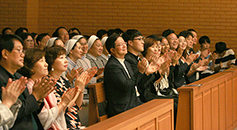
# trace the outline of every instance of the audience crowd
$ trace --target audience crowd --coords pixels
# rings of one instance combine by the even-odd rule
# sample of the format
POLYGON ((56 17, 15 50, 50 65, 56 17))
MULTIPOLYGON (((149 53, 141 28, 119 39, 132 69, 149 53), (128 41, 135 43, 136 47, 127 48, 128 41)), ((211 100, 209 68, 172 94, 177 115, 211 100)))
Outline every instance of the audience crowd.
POLYGON ((236 60, 234 51, 227 47, 226 43, 221 41, 215 44, 215 50, 210 49, 211 39, 207 36, 202 36, 198 39, 197 32, 193 29, 188 29, 175 34, 175 30, 168 29, 163 31, 162 36, 152 35, 144 37, 139 30, 131 29, 124 31, 119 28, 106 30, 102 29, 98 30, 95 34, 90 36, 84 35, 76 28, 72 28, 68 30, 64 27, 58 27, 52 35, 52 38, 47 32, 39 34, 33 32, 29 33, 27 28, 21 27, 14 32, 9 26, 2 30, 0 37, 0 111, 0 129, 6 130, 10 129, 14 130, 25 129, 35 130, 48 129, 61 130, 84 129, 88 124, 88 113, 81 114, 81 110, 89 107, 87 85, 102 82, 104 82, 104 86, 107 103, 106 111, 109 117, 111 117, 154 99, 174 99, 174 124, 176 120, 179 93, 176 89, 224 70, 236 65, 236 60), (197 44, 200 44, 200 48, 196 53, 192 47, 197 44))

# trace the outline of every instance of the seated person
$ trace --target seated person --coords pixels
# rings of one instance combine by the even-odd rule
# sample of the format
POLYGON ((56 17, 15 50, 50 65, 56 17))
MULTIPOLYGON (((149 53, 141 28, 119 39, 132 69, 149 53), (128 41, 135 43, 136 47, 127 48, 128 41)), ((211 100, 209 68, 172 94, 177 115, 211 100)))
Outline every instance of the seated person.
POLYGON ((108 113, 108 117, 112 117, 113 116, 142 104, 138 98, 136 94, 135 86, 137 85, 137 81, 142 82, 146 81, 149 77, 148 75, 155 72, 153 70, 157 71, 156 66, 157 65, 149 64, 147 68, 146 69, 147 64, 144 63, 146 63, 145 58, 140 62, 138 64, 138 72, 133 72, 133 70, 130 64, 124 58, 127 53, 127 45, 126 43, 120 35, 116 34, 114 34, 109 37, 106 42, 106 47, 107 49, 111 55, 106 65, 104 73, 104 83, 106 99, 108 103, 107 105, 108 113), (147 75, 143 75, 144 72, 147 75), (144 80, 139 80, 142 78, 144 80))
POLYGON ((0 129, 6 130, 12 127, 15 121, 20 107, 21 107, 22 103, 18 98, 23 91, 24 91, 25 87, 25 85, 20 83, 24 80, 18 80, 14 81, 13 82, 11 78, 9 78, 8 82, 5 88, 3 86, 2 89, 2 100, 0 100, 0 129))
POLYGON ((233 50, 226 47, 226 43, 222 42, 217 42, 219 43, 216 43, 215 47, 216 51, 215 49, 215 54, 213 54, 213 70, 216 72, 224 71, 226 69, 230 68, 230 66, 235 64, 236 60, 234 51, 233 50))
POLYGON ((211 75, 214 74, 214 71, 211 70, 212 62, 212 58, 210 50, 210 40, 208 36, 202 36, 199 40, 199 42, 201 49, 196 52, 196 54, 200 55, 199 56, 196 61, 197 62, 199 62, 199 60, 204 60, 206 59, 207 61, 206 66, 207 64, 207 69, 201 72, 200 71, 200 75, 199 79, 201 79, 211 75))

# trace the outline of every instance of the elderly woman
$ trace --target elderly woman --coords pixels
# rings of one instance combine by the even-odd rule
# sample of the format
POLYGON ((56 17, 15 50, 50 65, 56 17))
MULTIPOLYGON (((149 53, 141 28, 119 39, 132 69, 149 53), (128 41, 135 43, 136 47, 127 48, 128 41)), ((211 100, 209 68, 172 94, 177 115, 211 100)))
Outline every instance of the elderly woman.
POLYGON ((67 73, 67 78, 71 78, 68 80, 73 81, 76 76, 80 73, 83 72, 83 68, 78 65, 77 62, 78 59, 81 59, 82 52, 81 45, 78 41, 74 39, 71 39, 67 41, 65 45, 66 52, 68 63, 68 65, 67 72, 71 72, 69 73, 71 74, 67 73))
MULTIPOLYGON (((56 90, 55 94, 57 98, 57 102, 60 103, 62 100, 64 94, 70 87, 71 89, 70 82, 65 77, 61 76, 62 73, 67 70, 68 65, 68 61, 66 58, 66 51, 63 47, 57 46, 49 48, 46 52, 46 60, 48 64, 49 76, 58 79, 57 82, 57 84, 55 85, 57 88, 57 92, 56 90)), ((83 98, 83 93, 85 85, 91 78, 96 71, 94 71, 88 74, 87 70, 86 72, 82 73, 75 81, 75 86, 78 87, 78 91, 69 105, 69 106, 66 110, 65 115, 67 127, 69 129, 80 129, 81 125, 78 113, 79 107, 81 106, 83 98)))
MULTIPOLYGON (((55 95, 52 91, 44 100, 44 106, 40 113, 38 115, 39 118, 42 125, 43 125, 44 129, 48 129, 50 128, 58 130, 65 129, 67 129, 66 124, 65 115, 64 117, 64 112, 67 107, 67 106, 74 97, 77 91, 77 89, 70 89, 72 90, 68 90, 62 98, 61 102, 57 104, 57 100, 55 95)), ((40 79, 44 80, 46 78, 42 79, 42 78, 48 75, 48 65, 45 60, 45 52, 41 50, 34 48, 26 50, 26 54, 24 58, 24 67, 19 70, 20 73, 28 77, 28 81, 27 86, 30 94, 31 93, 32 93, 33 86, 38 79, 40 79)), ((55 86, 56 80, 55 83, 50 84, 51 86, 55 86)), ((48 82, 49 81, 53 79, 47 78, 48 82)))
MULTIPOLYGON (((84 36, 80 35, 77 35, 72 38, 73 39, 79 40, 77 41, 81 44, 82 48, 82 53, 81 58, 77 60, 78 67, 79 66, 80 66, 85 70, 90 69, 88 68, 92 68, 91 62, 90 61, 86 56, 86 55, 88 52, 88 47, 87 40, 84 36)), ((100 75, 103 73, 104 69, 104 67, 102 68, 97 68, 98 70, 96 76, 92 78, 90 82, 89 82, 90 84, 97 83, 98 80, 99 82, 102 77, 103 79, 103 75, 100 75)))
POLYGON ((103 61, 101 61, 98 57, 102 55, 103 50, 103 46, 101 41, 97 36, 94 35, 90 36, 90 37, 88 41, 88 53, 86 57, 90 60, 92 67, 96 66, 98 68, 104 68, 106 63, 103 63, 103 61))

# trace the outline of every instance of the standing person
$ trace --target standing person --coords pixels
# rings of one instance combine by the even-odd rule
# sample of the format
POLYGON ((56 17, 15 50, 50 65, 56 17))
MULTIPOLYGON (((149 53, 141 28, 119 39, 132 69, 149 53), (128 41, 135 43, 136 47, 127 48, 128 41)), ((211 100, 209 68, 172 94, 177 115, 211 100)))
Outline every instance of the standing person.
POLYGON ((108 116, 111 117, 125 111, 137 106, 141 104, 140 100, 138 100, 136 93, 135 87, 142 77, 145 82, 148 78, 148 76, 144 77, 143 78, 143 74, 144 72, 147 76, 148 75, 152 73, 157 69, 152 68, 157 66, 152 66, 152 62, 147 68, 145 72, 146 64, 147 66, 146 61, 139 62, 138 72, 133 72, 133 70, 130 64, 124 58, 127 53, 127 47, 126 43, 120 35, 116 34, 111 36, 107 39, 106 43, 106 47, 109 52, 111 55, 106 65, 104 74, 105 74, 104 84, 106 96, 106 99, 108 103, 108 116))
MULTIPOLYGON (((71 88, 69 80, 66 79, 66 77, 61 76, 63 72, 67 70, 68 62, 66 58, 66 51, 63 47, 57 46, 49 48, 46 52, 46 60, 48 64, 49 76, 58 79, 57 82, 57 84, 55 85, 57 88, 57 92, 56 90, 55 94, 57 98, 57 102, 60 103, 62 99, 62 95, 70 88, 71 88)), ((85 84, 87 84, 92 77, 93 77, 96 72, 97 71, 93 71, 88 74, 88 72, 84 72, 83 74, 82 81, 85 81, 86 79, 86 82, 79 82, 78 79, 75 81, 75 86, 80 86, 76 95, 69 105, 70 106, 66 109, 65 116, 68 130, 69 129, 80 129, 81 125, 80 119, 79 116, 78 111, 81 106, 83 98, 83 96, 84 96, 82 92, 84 91, 85 84)))
MULTIPOLYGON (((22 78, 20 74, 16 72, 19 69, 24 66, 24 56, 25 56, 23 48, 23 41, 18 36, 14 35, 4 35, 0 37, 0 86, 6 86, 10 77, 13 80, 19 79, 24 81, 21 82, 24 84, 28 81, 23 76, 22 78)), ((25 91, 17 98, 21 100, 22 104, 22 105, 18 113, 17 119, 16 120, 12 128, 13 130, 26 129, 36 130, 37 129, 43 129, 43 128, 39 120, 37 115, 39 111, 41 111, 42 108, 44 104, 41 100, 46 97, 50 91, 54 89, 42 84, 38 86, 36 90, 35 88, 31 95, 26 87, 25 91)), ((2 89, 0 89, 1 90, 0 95, 1 93, 0 97, 2 97, 2 89)))

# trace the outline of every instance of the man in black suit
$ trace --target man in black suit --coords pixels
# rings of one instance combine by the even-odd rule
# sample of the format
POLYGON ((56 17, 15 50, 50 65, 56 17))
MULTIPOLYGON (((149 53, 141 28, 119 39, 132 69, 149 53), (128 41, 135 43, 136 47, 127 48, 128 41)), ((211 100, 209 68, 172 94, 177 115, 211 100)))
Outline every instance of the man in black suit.
POLYGON ((148 75, 152 73, 157 69, 155 65, 150 64, 147 68, 146 62, 144 61, 138 63, 138 68, 139 72, 134 73, 130 64, 126 61, 124 57, 127 53, 127 44, 123 39, 121 36, 115 34, 109 37, 106 42, 106 48, 109 52, 111 55, 105 67, 104 76, 104 82, 106 97, 106 99, 108 103, 108 116, 110 117, 120 113, 137 106, 142 103, 138 100, 137 101, 137 97, 135 87, 136 86, 138 81, 145 81, 149 78, 148 75), (147 74, 144 77, 143 73, 147 74), (142 78, 144 80, 139 80, 142 78))
MULTIPOLYGON (((23 49, 23 43, 20 37, 19 37, 15 35, 2 35, 0 38, 0 86, 1 86, 7 86, 6 85, 10 77, 13 80, 19 79, 21 76, 20 74, 16 72, 19 69, 24 66, 24 57, 25 55, 23 49)), ((17 118, 14 125, 11 129, 20 130, 20 129, 25 130, 34 130, 43 129, 43 128, 39 120, 37 115, 41 110, 44 105, 43 100, 43 99, 49 91, 45 91, 46 89, 39 86, 38 87, 38 88, 34 90, 34 91, 30 96, 27 87, 24 91, 19 97, 22 103, 22 105, 18 113, 17 118)), ((0 98, 2 98, 2 91, 1 87, 0 88, 0 98)), ((24 84, 26 82, 26 78, 23 79, 24 84)))

